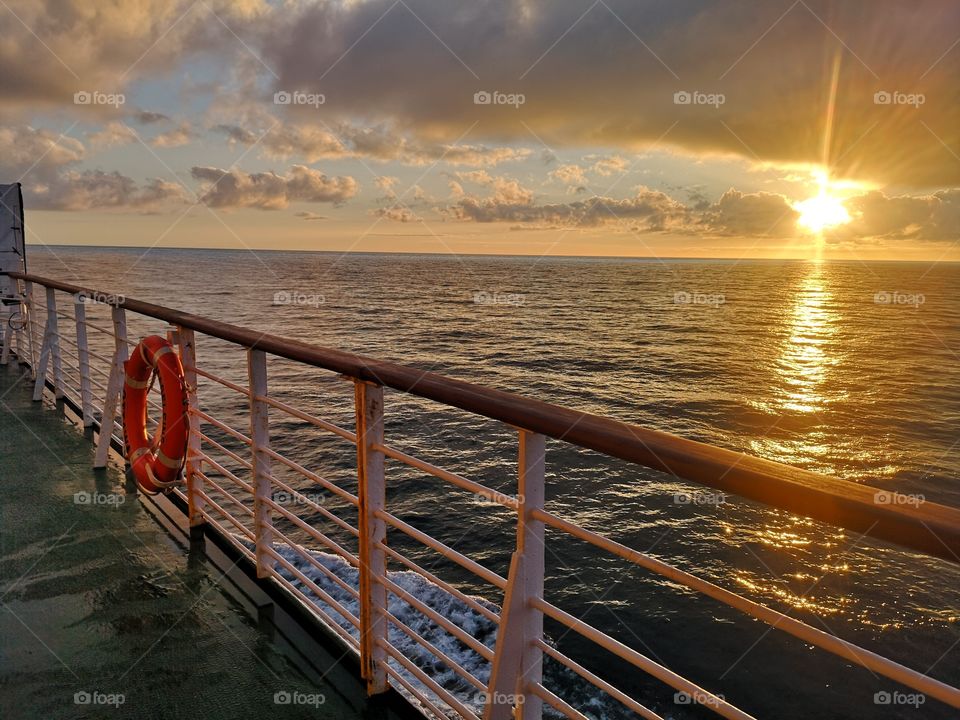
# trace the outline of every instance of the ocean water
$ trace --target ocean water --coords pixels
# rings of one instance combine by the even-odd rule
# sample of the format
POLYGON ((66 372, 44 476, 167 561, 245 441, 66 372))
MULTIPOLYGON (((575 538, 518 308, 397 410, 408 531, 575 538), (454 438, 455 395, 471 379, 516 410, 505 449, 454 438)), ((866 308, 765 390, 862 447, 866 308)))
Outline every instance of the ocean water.
MULTIPOLYGON (((229 251, 30 248, 30 271, 301 340, 372 355, 803 467, 926 501, 960 506, 960 264, 447 257, 229 251)), ((634 466, 550 440, 548 447, 548 510, 956 686, 960 682, 960 566, 928 558, 634 466)), ((953 718, 957 714, 929 697, 921 706, 877 703, 876 694, 906 689, 583 544, 550 531, 547 542, 547 599, 760 718, 953 718)), ((387 444, 504 492, 516 493, 516 432, 500 424, 388 390, 385 403, 387 444)), ((514 538, 510 513, 392 461, 388 466, 388 508, 399 517, 505 576, 514 538)), ((579 636, 547 622, 547 630, 560 649, 669 718, 707 717, 707 711, 677 701, 672 690, 625 665, 579 636)), ((270 394, 349 429, 353 425, 352 386, 331 373, 272 358, 270 394)), ((273 411, 272 442, 285 455, 347 489, 355 489, 353 449, 336 437, 273 411)), ((390 545, 470 592, 500 602, 493 589, 393 530, 390 545)), ((204 337, 197 343, 200 366, 237 383, 246 383, 244 352, 204 337)), ((200 383, 201 407, 245 432, 244 397, 207 380, 200 383)), ((346 519, 354 521, 334 496, 277 467, 276 474, 346 519)), ((617 715, 571 684, 551 689, 593 715, 617 715)), ((129 316, 132 336, 164 331, 163 324, 129 316)), ((316 524, 350 549, 352 540, 316 514, 316 524)), ((294 542, 317 546, 293 525, 279 525, 294 542)), ((209 428, 209 436, 238 451, 230 437, 209 428)), ((90 318, 103 323, 105 307, 89 306, 90 318)), ((110 339, 93 334, 94 346, 108 352, 110 339)))

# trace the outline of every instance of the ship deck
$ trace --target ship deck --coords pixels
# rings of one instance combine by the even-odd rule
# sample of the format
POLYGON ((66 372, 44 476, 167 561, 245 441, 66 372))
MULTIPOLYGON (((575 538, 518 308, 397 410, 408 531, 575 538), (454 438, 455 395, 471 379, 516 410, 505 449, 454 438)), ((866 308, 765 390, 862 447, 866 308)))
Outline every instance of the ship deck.
POLYGON ((22 370, 13 363, 0 369, 0 683, 4 718, 167 718, 201 716, 206 718, 273 717, 348 718, 393 715, 385 709, 369 706, 363 688, 338 654, 315 648, 304 656, 277 627, 270 602, 245 593, 233 562, 208 548, 200 550, 153 504, 126 488, 122 469, 91 470, 94 445, 62 415, 31 401, 31 383, 21 377, 22 370))

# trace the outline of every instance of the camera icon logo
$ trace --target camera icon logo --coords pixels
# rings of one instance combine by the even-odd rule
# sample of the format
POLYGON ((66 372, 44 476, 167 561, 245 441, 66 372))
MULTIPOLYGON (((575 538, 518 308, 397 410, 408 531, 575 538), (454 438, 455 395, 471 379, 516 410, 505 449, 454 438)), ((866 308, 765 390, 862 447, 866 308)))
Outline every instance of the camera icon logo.
POLYGON ((275 704, 284 705, 288 705, 292 703, 292 696, 290 692, 286 691, 279 691, 275 693, 273 699, 275 704))
POLYGON ((84 91, 81 91, 74 93, 74 104, 81 105, 87 105, 91 104, 92 100, 92 96, 90 92, 84 91))
POLYGON ((73 494, 74 503, 78 505, 89 505, 91 502, 91 494, 85 491, 81 491, 73 494))
POLYGON ((78 705, 87 705, 91 704, 92 700, 92 694, 86 691, 80 691, 74 694, 74 703, 78 705))
POLYGON ((291 104, 292 98, 291 92, 283 91, 279 91, 274 94, 274 104, 279 105, 287 105, 291 104))
POLYGON ((886 91, 879 91, 874 94, 874 103, 878 105, 888 105, 892 103, 892 96, 890 92, 886 91))
POLYGON ((488 105, 492 103, 492 94, 487 91, 479 91, 474 94, 474 104, 479 105, 488 105))
POLYGON ((673 96, 673 100, 674 104, 681 105, 688 105, 692 103, 692 94, 687 91, 676 91, 673 96))

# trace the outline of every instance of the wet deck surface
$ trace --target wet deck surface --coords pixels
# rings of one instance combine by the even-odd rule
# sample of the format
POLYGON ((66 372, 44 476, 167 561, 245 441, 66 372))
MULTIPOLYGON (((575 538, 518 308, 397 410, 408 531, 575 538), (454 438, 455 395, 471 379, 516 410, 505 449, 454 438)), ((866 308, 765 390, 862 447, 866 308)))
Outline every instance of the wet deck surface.
POLYGON ((31 382, 20 379, 22 371, 13 364, 0 368, 0 709, 4 720, 23 718, 329 718, 384 717, 383 712, 367 707, 359 682, 343 682, 346 671, 335 655, 312 658, 317 669, 307 669, 248 610, 216 566, 165 530, 137 495, 127 492, 122 472, 117 467, 96 474, 92 469, 93 443, 47 403, 30 402, 31 382))

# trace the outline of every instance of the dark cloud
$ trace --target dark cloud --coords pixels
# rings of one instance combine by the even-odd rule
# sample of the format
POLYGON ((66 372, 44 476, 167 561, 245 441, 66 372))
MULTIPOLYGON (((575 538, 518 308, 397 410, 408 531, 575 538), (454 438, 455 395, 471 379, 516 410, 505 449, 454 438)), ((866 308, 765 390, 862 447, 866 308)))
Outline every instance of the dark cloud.
POLYGON ((247 173, 237 169, 224 170, 212 167, 192 167, 191 176, 201 183, 200 200, 211 207, 228 208, 255 208, 263 210, 276 210, 285 208, 292 202, 325 203, 340 204, 356 195, 359 187, 355 179, 348 176, 329 177, 318 171, 301 165, 293 165, 287 175, 279 175, 273 172, 247 173))

